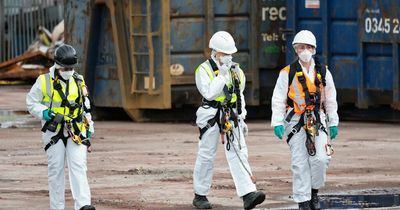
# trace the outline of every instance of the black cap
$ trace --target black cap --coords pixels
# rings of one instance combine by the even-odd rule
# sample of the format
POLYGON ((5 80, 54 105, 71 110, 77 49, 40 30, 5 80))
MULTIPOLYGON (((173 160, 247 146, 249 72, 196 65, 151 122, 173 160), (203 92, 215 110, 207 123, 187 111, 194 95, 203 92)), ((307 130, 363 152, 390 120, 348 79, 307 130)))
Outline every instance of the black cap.
POLYGON ((77 57, 75 49, 72 46, 65 44, 56 49, 55 54, 55 61, 57 64, 66 68, 70 68, 75 66, 74 65, 77 63, 77 57))

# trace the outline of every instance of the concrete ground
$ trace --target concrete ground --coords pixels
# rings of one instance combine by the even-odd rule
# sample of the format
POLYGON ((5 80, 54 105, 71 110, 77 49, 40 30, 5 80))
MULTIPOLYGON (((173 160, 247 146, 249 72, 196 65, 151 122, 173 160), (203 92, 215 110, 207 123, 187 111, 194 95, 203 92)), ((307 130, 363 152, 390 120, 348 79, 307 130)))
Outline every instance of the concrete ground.
MULTIPOLYGON (((101 121, 95 123, 96 132, 93 138, 93 152, 88 155, 88 172, 93 204, 99 209, 193 209, 191 203, 193 198, 192 183, 192 174, 197 151, 198 129, 188 123, 139 123, 115 121, 101 121)), ((352 122, 341 122, 338 139, 333 142, 335 151, 327 175, 326 187, 321 190, 321 194, 351 194, 400 193, 400 124, 391 124, 352 122)), ((23 114, 26 88, 0 88, 0 122, 3 127, 0 132, 0 209, 49 209, 47 181, 47 161, 41 140, 40 126, 38 121, 23 114), (7 121, 19 119, 23 118, 25 123, 10 125, 7 121), (21 111, 18 117, 12 116, 12 110, 21 111)), ((288 145, 274 136, 268 121, 251 121, 247 123, 250 131, 246 140, 248 145, 250 163, 254 174, 257 178, 257 188, 267 194, 267 200, 258 208, 292 208, 296 206, 291 199, 291 186, 290 155, 288 145)), ((208 197, 215 209, 242 209, 242 200, 237 197, 222 146, 220 144, 215 163, 214 178, 212 188, 208 197)), ((66 209, 72 209, 73 203, 68 181, 66 181, 66 209)))

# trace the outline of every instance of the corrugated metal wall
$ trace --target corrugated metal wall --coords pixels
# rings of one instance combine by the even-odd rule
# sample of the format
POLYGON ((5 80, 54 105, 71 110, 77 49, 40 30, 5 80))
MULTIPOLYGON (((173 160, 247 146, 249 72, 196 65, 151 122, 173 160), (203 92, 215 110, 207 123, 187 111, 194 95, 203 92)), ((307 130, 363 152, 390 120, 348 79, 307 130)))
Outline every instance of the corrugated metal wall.
MULTIPOLYGON (((291 41, 296 31, 304 29, 311 30, 317 37, 317 53, 328 66, 333 75, 338 93, 338 99, 340 103, 354 103, 360 108, 365 108, 376 105, 391 105, 400 109, 400 99, 399 49, 400 37, 400 1, 370 0, 345 1, 337 0, 320 0, 316 1, 302 0, 288 0, 288 27, 293 33, 288 34, 288 49, 291 48, 291 41), (307 8, 311 3, 319 3, 313 8, 307 8)), ((288 50, 287 61, 293 60, 294 56, 293 50, 288 50)))
POLYGON ((42 26, 46 28, 51 32, 54 26, 58 24, 63 18, 64 11, 63 0, 1 0, 0 5, 0 62, 2 62, 13 58, 21 54, 26 51, 31 43, 36 39, 39 26, 42 26))

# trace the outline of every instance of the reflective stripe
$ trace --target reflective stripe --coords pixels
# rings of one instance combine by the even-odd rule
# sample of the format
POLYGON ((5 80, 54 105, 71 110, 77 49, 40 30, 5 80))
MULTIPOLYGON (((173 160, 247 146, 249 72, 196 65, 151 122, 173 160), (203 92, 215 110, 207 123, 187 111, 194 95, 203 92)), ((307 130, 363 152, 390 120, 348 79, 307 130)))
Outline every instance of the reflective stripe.
POLYGON ((46 92, 49 98, 49 100, 52 95, 52 86, 50 74, 45 74, 46 88, 46 92))
MULTIPOLYGON (((205 71, 206 71, 211 81, 214 79, 215 75, 215 74, 209 61, 210 60, 208 60, 204 62, 196 69, 195 73, 197 74, 201 66, 205 71)), ((244 84, 245 79, 245 76, 242 70, 240 68, 239 78, 240 82, 240 86, 243 90, 245 83, 244 84)), ((225 94, 221 93, 224 95, 217 96, 214 100, 219 102, 223 102, 224 101, 226 97, 225 94)), ((237 96, 234 92, 232 95, 231 102, 232 103, 236 102, 237 100, 237 96)), ((231 87, 232 85, 232 78, 230 78, 230 82, 227 87, 231 87)))
POLYGON ((244 72, 240 69, 239 73, 240 87, 242 90, 245 88, 245 76, 244 72))
POLYGON ((212 69, 211 65, 208 60, 207 61, 201 64, 200 66, 204 68, 206 71, 211 81, 212 80, 213 80, 215 76, 215 75, 212 69))
POLYGON ((296 75, 293 79, 292 84, 294 92, 295 94, 293 99, 292 97, 292 99, 297 107, 295 107, 295 111, 299 111, 303 112, 305 109, 305 99, 300 97, 302 96, 301 94, 305 95, 304 92, 302 93, 299 88, 300 88, 301 84, 297 79, 297 77, 296 75), (296 110, 296 108, 299 109, 301 110, 296 110))

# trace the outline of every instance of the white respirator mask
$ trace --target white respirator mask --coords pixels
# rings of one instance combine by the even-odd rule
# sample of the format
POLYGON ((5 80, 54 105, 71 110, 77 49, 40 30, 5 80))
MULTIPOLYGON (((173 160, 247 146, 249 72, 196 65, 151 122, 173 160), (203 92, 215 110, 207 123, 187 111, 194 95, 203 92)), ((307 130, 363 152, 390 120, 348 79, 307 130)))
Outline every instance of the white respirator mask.
POLYGON ((69 70, 71 71, 59 71, 60 76, 65 80, 69 80, 73 75, 74 74, 74 70, 69 70))
POLYGON ((307 63, 310 62, 312 57, 313 53, 306 49, 304 50, 298 55, 300 60, 307 63))
POLYGON ((220 59, 220 63, 221 61, 222 65, 231 65, 232 63, 232 55, 224 55, 226 56, 221 56, 220 59))

